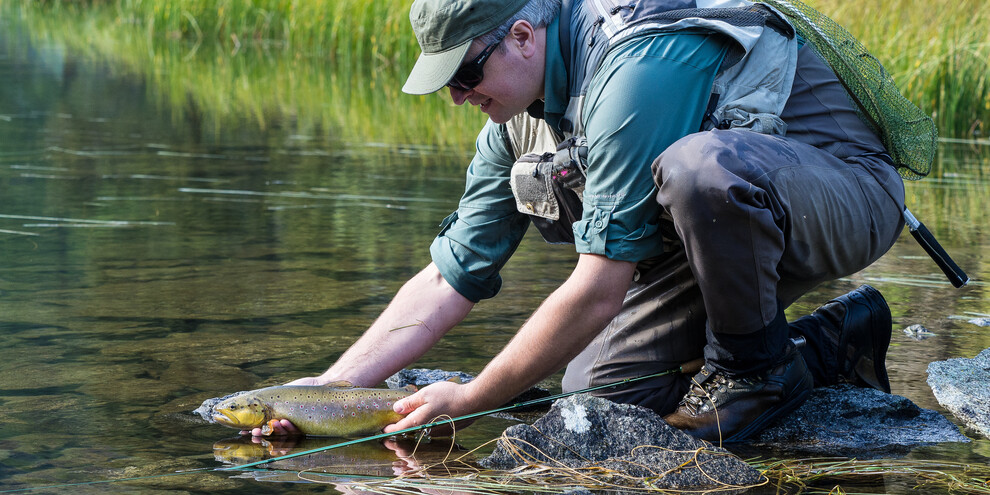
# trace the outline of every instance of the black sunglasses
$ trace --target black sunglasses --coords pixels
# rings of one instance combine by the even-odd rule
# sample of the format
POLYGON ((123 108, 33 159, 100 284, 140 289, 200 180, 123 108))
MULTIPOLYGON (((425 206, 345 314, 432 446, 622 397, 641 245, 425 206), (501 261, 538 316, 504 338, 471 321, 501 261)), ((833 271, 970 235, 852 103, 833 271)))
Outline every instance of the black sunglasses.
POLYGON ((471 61, 459 67, 446 86, 463 91, 467 91, 471 90, 483 81, 484 77, 483 66, 502 40, 499 40, 489 45, 471 61))

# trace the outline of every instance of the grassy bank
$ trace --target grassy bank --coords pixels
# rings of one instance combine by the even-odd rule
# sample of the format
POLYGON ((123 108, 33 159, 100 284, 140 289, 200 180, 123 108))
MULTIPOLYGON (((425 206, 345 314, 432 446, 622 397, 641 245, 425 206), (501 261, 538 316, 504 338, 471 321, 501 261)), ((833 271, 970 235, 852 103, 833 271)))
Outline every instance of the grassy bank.
MULTIPOLYGON (((23 18, 33 36, 57 38, 69 47, 151 79, 168 90, 162 101, 180 115, 192 105, 219 120, 235 114, 250 117, 265 126, 271 115, 289 116, 299 126, 375 141, 462 144, 470 143, 483 118, 474 111, 454 108, 444 96, 410 97, 398 91, 419 50, 408 24, 409 0, 263 0, 245 1, 223 0, 95 0, 85 3, 49 1, 2 4, 3 15, 23 18)), ((886 65, 906 96, 936 118, 942 136, 961 138, 985 137, 990 123, 990 11, 983 0, 886 0, 871 2, 816 1, 811 4, 848 28, 886 65)))

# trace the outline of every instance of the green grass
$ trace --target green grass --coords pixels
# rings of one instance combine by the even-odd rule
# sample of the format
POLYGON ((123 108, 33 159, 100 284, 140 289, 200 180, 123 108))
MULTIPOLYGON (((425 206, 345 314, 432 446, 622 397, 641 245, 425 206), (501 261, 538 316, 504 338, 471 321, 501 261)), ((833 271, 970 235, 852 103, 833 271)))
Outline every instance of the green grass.
POLYGON ((412 96, 401 93, 401 84, 419 52, 408 24, 407 6, 387 8, 392 2, 375 2, 371 10, 356 0, 280 2, 215 2, 122 0, 118 2, 0 4, 0 16, 19 19, 34 39, 51 40, 75 54, 108 64, 114 71, 143 78, 155 89, 148 94, 179 123, 195 118, 204 130, 216 130, 231 120, 253 120, 262 130, 273 126, 289 126, 296 133, 338 140, 463 147, 472 141, 486 117, 475 110, 453 106, 445 92, 424 96, 412 96), (334 19, 352 19, 347 27, 334 19))
MULTIPOLYGON (((46 0, 41 2, 0 2, 0 15, 22 19, 35 37, 55 39, 78 53, 108 61, 122 70, 146 77, 164 89, 162 101, 179 119, 195 107, 216 125, 228 117, 250 118, 263 126, 288 119, 294 126, 346 139, 462 146, 471 142, 485 116, 470 109, 454 108, 444 93, 419 98, 402 94, 399 89, 419 52, 408 21, 409 0, 252 0, 93 0, 81 3, 46 0)), ((983 0, 878 0, 870 2, 819 0, 809 3, 852 31, 884 64, 907 97, 936 119, 942 137, 985 138, 990 120, 990 11, 983 0)))
POLYGON ((961 138, 986 138, 990 130, 990 13, 985 0, 890 0, 859 2, 836 0, 817 0, 811 4, 844 26, 872 52, 892 75, 904 95, 934 117, 942 136, 961 138))

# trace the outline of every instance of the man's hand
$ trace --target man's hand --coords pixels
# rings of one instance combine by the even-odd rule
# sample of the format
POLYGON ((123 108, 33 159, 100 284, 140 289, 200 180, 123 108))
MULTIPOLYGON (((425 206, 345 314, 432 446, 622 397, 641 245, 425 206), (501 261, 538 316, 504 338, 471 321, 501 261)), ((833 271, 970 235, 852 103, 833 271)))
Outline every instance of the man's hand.
MULTIPOLYGON (((407 416, 395 424, 386 426, 383 431, 389 433, 446 419, 458 417, 480 411, 483 406, 470 395, 473 391, 470 384, 458 384, 446 381, 431 384, 423 388, 414 394, 394 403, 393 411, 407 416)), ((431 436, 449 436, 454 430, 448 425, 431 428, 431 436)), ((462 428, 471 424, 474 420, 457 422, 457 428, 462 428)))
POLYGON ((262 428, 258 427, 248 431, 240 431, 241 435, 245 435, 249 434, 255 437, 293 436, 300 436, 304 434, 296 428, 288 419, 278 419, 277 420, 273 420, 268 423, 272 428, 272 431, 266 435, 262 433, 262 428))

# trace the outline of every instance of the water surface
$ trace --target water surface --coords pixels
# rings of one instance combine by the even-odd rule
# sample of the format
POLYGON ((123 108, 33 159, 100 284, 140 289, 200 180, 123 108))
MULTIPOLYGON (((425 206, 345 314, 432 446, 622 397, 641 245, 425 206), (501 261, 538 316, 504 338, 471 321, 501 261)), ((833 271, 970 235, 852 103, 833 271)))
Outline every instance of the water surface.
MULTIPOLYGON (((222 465, 213 452, 215 442, 238 456, 258 447, 234 441, 235 431, 203 423, 190 413, 203 399, 321 372, 366 328, 403 282, 429 262, 428 247, 441 219, 456 206, 471 147, 393 146, 296 130, 289 119, 261 126, 256 121, 232 119, 206 126, 189 107, 179 117, 157 99, 158 89, 140 77, 116 73, 113 66, 80 58, 56 43, 31 43, 15 28, 0 37, 0 291, 0 483, 4 490, 146 476, 222 465)), ((862 273, 820 287, 788 311, 794 317, 861 283, 873 283, 887 296, 896 321, 889 359, 893 391, 925 407, 941 410, 925 383, 927 362, 953 357, 971 357, 990 345, 990 333, 967 320, 990 313, 990 296, 986 292, 988 234, 985 209, 990 186, 987 147, 946 144, 942 152, 939 177, 907 185, 911 206, 975 280, 966 289, 953 290, 906 232, 888 255, 862 273), (901 333, 911 324, 922 324, 937 335, 920 342, 901 333)), ((478 372, 538 304, 567 275, 575 257, 569 248, 547 246, 531 234, 504 271, 505 286, 499 297, 487 302, 416 366, 478 372)), ((141 493, 300 492, 323 490, 320 485, 278 482, 287 478, 227 475, 208 471, 138 481, 76 486, 52 491, 141 493)), ((328 464, 358 463, 367 473, 387 472, 397 459, 390 449, 375 445, 316 461, 328 464)), ((971 444, 924 447, 911 456, 985 463, 990 453, 986 439, 971 444)), ((512 422, 487 417, 457 438, 467 449, 482 445, 512 422)), ((907 494, 912 484, 895 480, 860 490, 907 494)))

